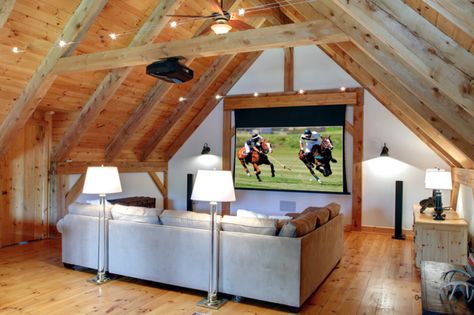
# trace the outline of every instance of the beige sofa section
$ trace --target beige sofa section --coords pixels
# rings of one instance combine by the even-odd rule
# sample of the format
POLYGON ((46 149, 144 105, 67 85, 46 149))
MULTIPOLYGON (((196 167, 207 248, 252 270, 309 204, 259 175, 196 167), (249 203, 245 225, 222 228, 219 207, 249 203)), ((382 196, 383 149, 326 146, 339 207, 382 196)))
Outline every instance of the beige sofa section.
MULTIPOLYGON (((304 236, 295 238, 227 231, 220 231, 219 280, 219 292, 296 307, 300 307, 325 279, 343 256, 343 216, 339 215, 327 223, 304 236)), ((116 274, 206 291, 208 284, 210 230, 179 226, 172 226, 111 219, 109 223, 109 271, 116 274)), ((62 228, 63 262, 75 265, 96 268, 97 260, 97 217, 93 217, 76 214, 68 214, 63 220, 62 228)))

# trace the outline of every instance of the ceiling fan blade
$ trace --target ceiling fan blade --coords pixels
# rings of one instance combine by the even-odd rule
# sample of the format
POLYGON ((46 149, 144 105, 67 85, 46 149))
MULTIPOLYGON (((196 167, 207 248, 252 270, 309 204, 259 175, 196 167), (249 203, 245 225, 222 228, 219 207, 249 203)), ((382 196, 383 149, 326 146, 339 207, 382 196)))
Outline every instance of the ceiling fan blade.
POLYGON ((223 16, 224 14, 223 10, 220 5, 219 3, 218 3, 214 0, 207 0, 213 12, 219 13, 219 14, 223 16))
POLYGON ((165 15, 168 17, 184 18, 188 18, 203 19, 214 17, 211 15, 206 16, 198 15, 165 15))
POLYGON ((245 30, 254 29, 254 27, 240 20, 231 20, 227 23, 230 25, 234 28, 240 30, 245 30))
MULTIPOLYGON (((272 8, 261 8, 257 9, 249 9, 248 11, 246 10, 244 15, 241 17, 251 17, 264 16, 268 16, 273 14, 274 13, 272 8)), ((238 14, 237 17, 239 17, 238 14)))

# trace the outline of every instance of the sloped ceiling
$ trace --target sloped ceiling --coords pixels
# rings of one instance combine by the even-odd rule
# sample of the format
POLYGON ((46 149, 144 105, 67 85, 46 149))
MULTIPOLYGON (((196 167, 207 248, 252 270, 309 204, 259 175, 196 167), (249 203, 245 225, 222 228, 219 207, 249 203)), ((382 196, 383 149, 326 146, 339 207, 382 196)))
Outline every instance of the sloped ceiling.
MULTIPOLYGON (((211 21, 198 19, 179 24, 177 28, 169 27, 170 18, 166 14, 206 15, 212 13, 217 2, 212 0, 143 0, 139 1, 109 0, 103 8, 86 6, 87 1, 33 0, 10 1, 11 9, 0 10, 0 22, 5 21, 0 36, 0 123, 0 150, 4 152, 14 139, 15 130, 20 129, 35 110, 53 115, 53 160, 134 162, 141 161, 167 161, 213 108, 218 104, 215 94, 225 94, 260 54, 252 51, 227 55, 222 50, 211 57, 187 58, 186 62, 195 72, 195 79, 180 85, 171 85, 145 75, 145 63, 114 62, 114 68, 83 72, 55 73, 55 66, 65 57, 112 51, 129 47, 142 47, 149 43, 165 43, 211 35, 214 43, 225 42, 226 35, 214 35, 203 32, 211 21), (66 36, 72 38, 66 47, 55 46, 66 36), (92 19, 90 23, 74 23, 88 18, 92 19), (109 36, 112 32, 119 35, 114 41, 109 36), (15 45, 21 53, 10 52, 15 45)), ((454 167, 472 168, 474 156, 474 32, 472 20, 474 4, 467 0, 446 3, 438 0, 340 0, 296 1, 238 0, 224 2, 225 8, 234 13, 238 8, 274 7, 260 11, 258 15, 239 18, 257 29, 279 24, 297 25, 308 21, 319 21, 318 29, 306 27, 307 36, 357 80, 448 163, 454 167), (325 31, 331 34, 322 42, 317 41, 325 31)), ((251 46, 262 41, 260 33, 249 37, 243 34, 240 43, 251 46)), ((304 40, 294 43, 275 32, 274 40, 285 46, 300 45, 304 40)))

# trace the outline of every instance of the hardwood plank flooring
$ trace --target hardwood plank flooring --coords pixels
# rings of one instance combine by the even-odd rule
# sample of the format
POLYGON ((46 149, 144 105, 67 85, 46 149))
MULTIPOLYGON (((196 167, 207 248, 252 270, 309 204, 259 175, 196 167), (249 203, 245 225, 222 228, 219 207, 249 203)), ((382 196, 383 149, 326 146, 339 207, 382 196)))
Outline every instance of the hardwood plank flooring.
MULTIPOLYGON (((290 309, 274 304, 245 299, 240 302, 230 301, 217 311, 212 311, 195 306, 196 302, 205 296, 204 292, 184 289, 125 277, 99 286, 85 281, 95 275, 93 271, 84 269, 72 270, 64 268, 61 261, 61 249, 60 238, 7 247, 0 249, 0 314, 175 314, 192 314, 196 312, 203 314, 238 314, 269 315, 290 313, 290 309)), ((403 241, 393 240, 389 234, 382 234, 362 232, 347 232, 345 236, 345 255, 337 267, 320 287, 306 302, 300 309, 301 314, 421 314, 421 300, 414 299, 420 295, 420 275, 414 264, 414 245, 412 239, 403 241)))

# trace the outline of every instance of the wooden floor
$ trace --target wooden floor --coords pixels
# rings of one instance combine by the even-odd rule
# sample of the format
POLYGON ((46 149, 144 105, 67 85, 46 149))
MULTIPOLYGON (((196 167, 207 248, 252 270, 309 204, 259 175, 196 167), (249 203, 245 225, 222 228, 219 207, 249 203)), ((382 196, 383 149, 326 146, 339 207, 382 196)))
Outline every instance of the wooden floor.
MULTIPOLYGON (((94 275, 87 271, 70 270, 63 268, 60 257, 60 239, 33 242, 25 245, 12 246, 0 249, 0 314, 141 314, 145 313, 164 314, 192 314, 196 312, 204 314, 287 314, 289 310, 277 305, 242 299, 241 303, 229 302, 218 311, 211 311, 196 306, 196 302, 204 296, 204 292, 186 290, 128 278, 123 278, 98 286, 85 281, 94 275)), ((421 314, 421 302, 415 298, 420 295, 420 281, 419 272, 414 266, 414 246, 412 240, 400 241, 391 239, 390 235, 359 232, 346 233, 344 258, 322 285, 308 300, 301 309, 300 314, 421 314)))

